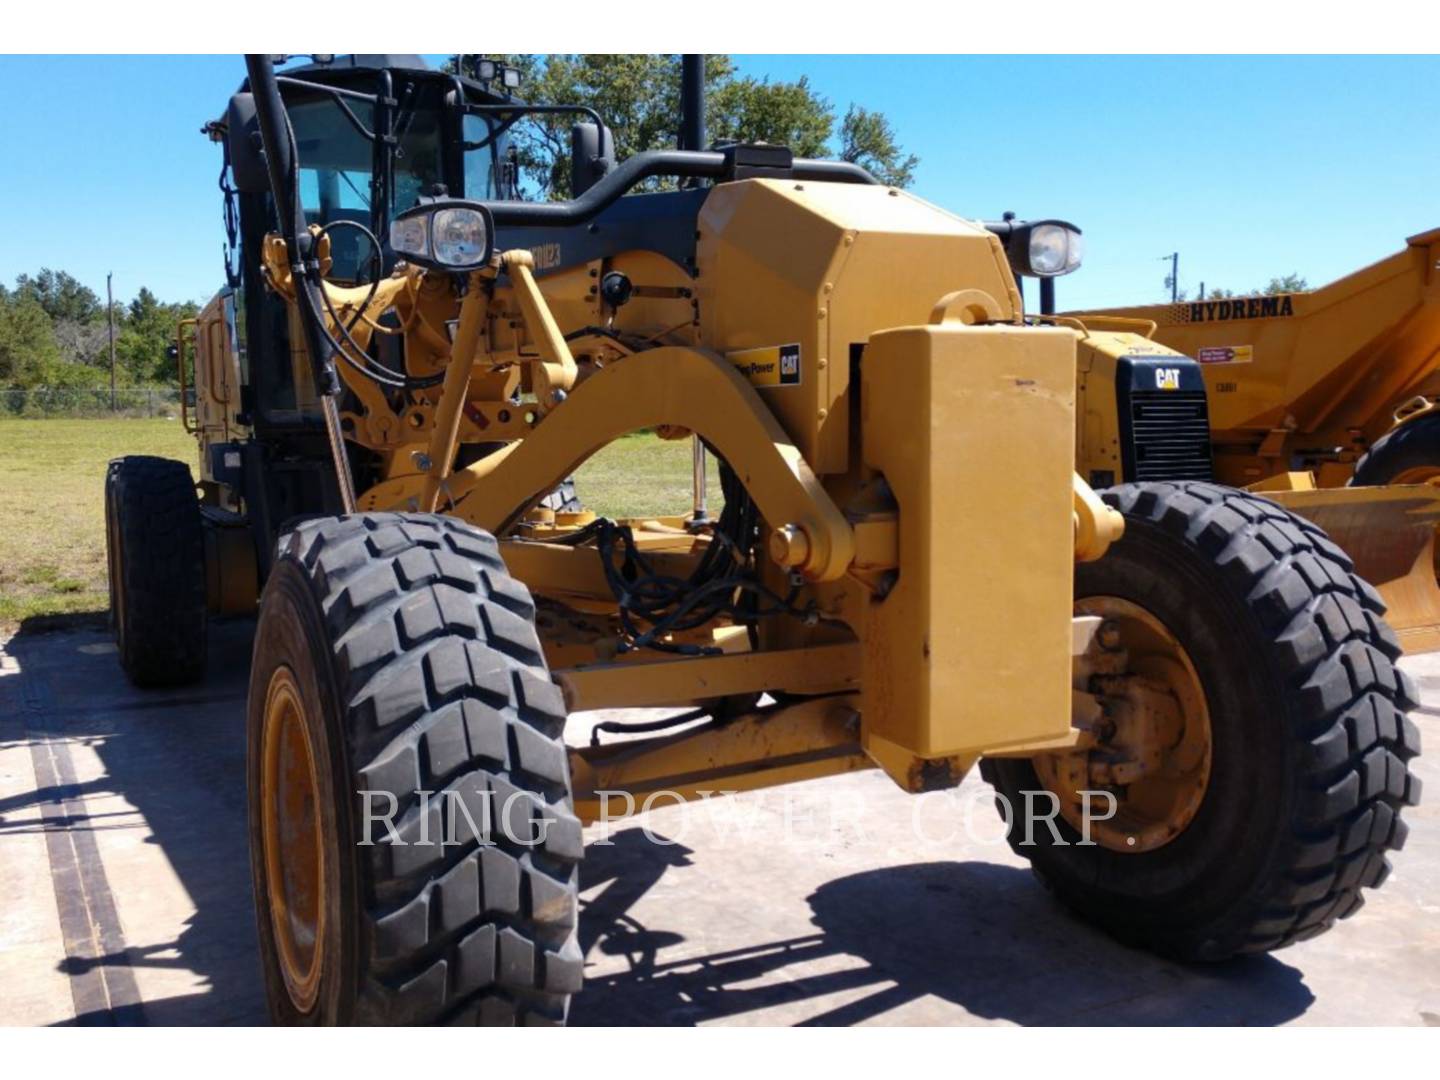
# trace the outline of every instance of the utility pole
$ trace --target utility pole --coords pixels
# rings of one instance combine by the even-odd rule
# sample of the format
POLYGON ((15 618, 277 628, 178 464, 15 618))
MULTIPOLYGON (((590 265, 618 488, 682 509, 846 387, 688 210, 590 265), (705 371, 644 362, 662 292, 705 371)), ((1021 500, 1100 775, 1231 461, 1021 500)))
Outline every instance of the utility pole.
POLYGON ((112 413, 117 410, 116 369, 114 314, 112 283, 113 273, 107 273, 107 312, 109 347, 110 373, 110 385, 112 413))
POLYGON ((1168 258, 1171 263, 1171 271, 1167 283, 1171 286, 1172 302, 1178 302, 1178 251, 1164 258, 1168 258))

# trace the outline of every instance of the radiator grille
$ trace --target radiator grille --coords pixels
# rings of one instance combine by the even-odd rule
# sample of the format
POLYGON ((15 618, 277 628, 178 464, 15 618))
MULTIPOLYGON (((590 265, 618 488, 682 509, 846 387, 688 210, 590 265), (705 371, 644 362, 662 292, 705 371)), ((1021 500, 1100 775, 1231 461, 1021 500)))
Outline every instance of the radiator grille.
POLYGON ((1128 470, 1130 479, 1139 481, 1162 480, 1209 480, 1213 477, 1206 393, 1202 391, 1167 391, 1135 390, 1130 393, 1129 409, 1132 468, 1128 470))

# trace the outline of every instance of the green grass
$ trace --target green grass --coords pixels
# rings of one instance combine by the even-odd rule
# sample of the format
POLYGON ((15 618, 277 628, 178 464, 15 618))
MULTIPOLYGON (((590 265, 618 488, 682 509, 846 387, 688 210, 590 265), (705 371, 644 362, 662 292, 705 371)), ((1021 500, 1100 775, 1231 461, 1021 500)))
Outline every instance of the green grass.
POLYGON ((106 611, 107 605, 103 496, 106 463, 112 458, 128 454, 155 454, 192 462, 196 457, 195 440, 186 434, 177 420, 123 419, 0 419, 0 457, 3 479, 0 483, 0 631, 8 632, 30 617, 106 611))
MULTIPOLYGON (((687 514, 692 506, 692 454, 690 438, 666 441, 648 433, 636 433, 612 443, 584 464, 576 473, 577 490, 586 507, 600 514, 616 518, 663 514, 687 514)), ((712 455, 708 460, 707 499, 712 514, 718 512, 721 504, 717 464, 712 455)))
MULTIPOLYGON (((110 459, 128 454, 152 454, 195 463, 197 445, 176 420, 126 419, 0 419, 0 582, 0 632, 10 633, 24 620, 36 617, 104 612, 108 606, 103 501, 105 467, 110 459)), ((577 473, 578 490, 587 507, 612 517, 688 512, 691 501, 690 440, 664 441, 648 433, 623 438, 594 456, 577 473)), ((712 510, 719 507, 718 475, 712 458, 708 490, 712 510)))

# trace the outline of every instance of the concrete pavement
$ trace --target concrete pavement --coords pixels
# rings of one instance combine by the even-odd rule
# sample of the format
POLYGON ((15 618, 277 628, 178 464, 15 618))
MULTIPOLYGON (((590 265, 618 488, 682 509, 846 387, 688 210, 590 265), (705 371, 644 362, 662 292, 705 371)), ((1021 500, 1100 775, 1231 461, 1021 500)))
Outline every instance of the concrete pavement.
MULTIPOLYGON (((592 827, 583 874, 581 938, 587 957, 587 988, 571 1009, 576 1024, 1440 1024, 1440 656, 1405 661, 1426 699, 1418 720, 1430 755, 1418 764, 1431 799, 1408 813, 1412 833, 1387 886, 1336 931, 1272 956, 1190 969, 1128 949, 1075 921, 1047 897, 1000 838, 986 786, 973 774, 958 791, 916 802, 876 772, 851 775, 694 806, 658 808, 609 832, 592 827)), ((0 656, 0 1023, 254 1024, 266 1022, 257 962, 245 834, 243 699, 252 623, 215 623, 208 683, 185 691, 141 693, 124 682, 106 633, 92 629, 17 636, 0 656)), ((581 740, 600 713, 573 717, 571 741, 581 740)))

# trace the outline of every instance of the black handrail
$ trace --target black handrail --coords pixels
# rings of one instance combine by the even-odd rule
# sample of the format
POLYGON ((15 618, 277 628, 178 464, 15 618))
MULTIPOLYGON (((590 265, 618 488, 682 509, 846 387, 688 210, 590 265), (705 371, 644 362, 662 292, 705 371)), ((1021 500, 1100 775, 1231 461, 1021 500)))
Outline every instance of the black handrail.
POLYGON ((270 57, 265 54, 246 54, 246 62, 250 88, 255 103, 257 123, 268 168, 275 214, 290 264, 302 326, 318 393, 332 397, 339 392, 338 376, 332 359, 337 346, 325 329, 319 314, 320 268, 298 191, 298 161, 291 128, 270 57))
MULTIPOLYGON (((730 160, 725 153, 713 151, 655 150, 631 156, 599 180, 578 198, 557 202, 485 201, 497 227, 566 227, 586 223, 645 180, 657 176, 719 180, 728 179, 730 160)), ((854 163, 794 158, 793 164, 782 172, 787 178, 827 182, 879 184, 878 179, 854 163)))

